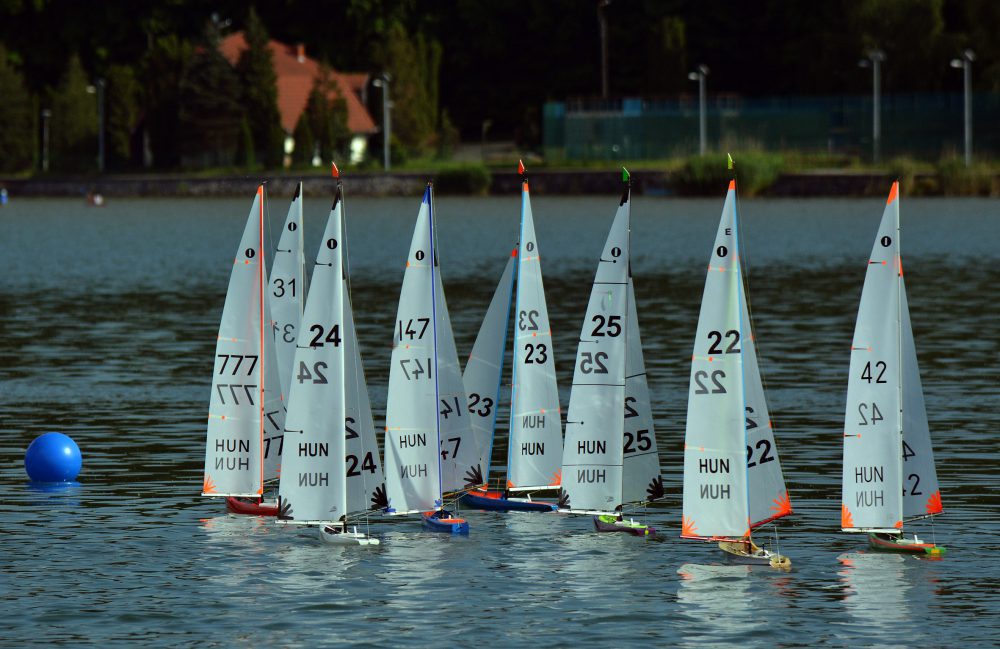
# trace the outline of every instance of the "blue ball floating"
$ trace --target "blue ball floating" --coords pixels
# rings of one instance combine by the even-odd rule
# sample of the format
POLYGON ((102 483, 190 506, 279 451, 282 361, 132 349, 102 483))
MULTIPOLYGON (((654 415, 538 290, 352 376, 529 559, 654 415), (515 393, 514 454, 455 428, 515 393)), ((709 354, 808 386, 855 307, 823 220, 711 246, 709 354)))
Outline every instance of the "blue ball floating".
POLYGON ((82 456, 79 448, 73 439, 64 434, 56 432, 50 432, 37 437, 29 446, 26 452, 24 463, 26 472, 32 481, 46 483, 74 481, 82 467, 82 456))

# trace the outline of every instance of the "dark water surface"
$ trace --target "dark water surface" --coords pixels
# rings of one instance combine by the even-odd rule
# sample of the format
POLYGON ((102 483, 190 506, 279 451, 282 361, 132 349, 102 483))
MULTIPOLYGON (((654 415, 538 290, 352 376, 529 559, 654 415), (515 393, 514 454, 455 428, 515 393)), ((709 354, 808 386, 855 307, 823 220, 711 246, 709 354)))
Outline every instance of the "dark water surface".
MULTIPOLYGON (((781 460, 796 513, 780 525, 780 547, 795 563, 792 573, 722 566, 711 545, 680 540, 680 473, 689 362, 705 271, 722 204, 719 200, 634 199, 633 262, 640 321, 668 498, 646 515, 665 534, 663 543, 592 533, 590 520, 552 515, 466 513, 473 530, 467 539, 424 533, 416 521, 371 522, 381 547, 340 549, 320 544, 314 533, 226 515, 220 501, 200 498, 204 437, 216 333, 233 256, 253 194, 244 200, 115 200, 103 209, 84 208, 83 201, 16 201, 0 211, 0 498, 4 503, 0 529, 0 645, 259 646, 393 645, 554 646, 646 644, 664 646, 978 646, 1000 641, 998 450, 1000 201, 902 199, 902 245, 909 301, 946 514, 915 529, 950 548, 941 562, 866 552, 863 538, 839 532, 840 457, 849 350, 866 262, 883 207, 882 200, 742 201, 740 207, 751 304, 781 460), (23 469, 23 452, 34 437, 52 429, 74 436, 85 456, 80 486, 52 492, 29 488, 23 469)), ((347 198, 353 296, 377 427, 384 413, 390 343, 405 256, 419 200, 347 198)), ((617 203, 611 196, 533 200, 564 406, 590 282, 617 203)), ((443 275, 460 356, 466 356, 518 229, 518 197, 437 201, 443 275)), ((314 255, 330 199, 306 196, 308 258, 314 255)), ((288 206, 283 197, 270 206, 270 228, 276 236, 288 206)))

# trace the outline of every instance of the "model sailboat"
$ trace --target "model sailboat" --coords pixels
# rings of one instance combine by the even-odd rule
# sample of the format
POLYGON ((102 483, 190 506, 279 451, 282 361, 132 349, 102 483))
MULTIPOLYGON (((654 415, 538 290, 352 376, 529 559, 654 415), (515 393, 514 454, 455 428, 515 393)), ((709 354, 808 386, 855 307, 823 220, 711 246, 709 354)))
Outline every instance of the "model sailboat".
POLYGON ((630 190, 628 173, 623 169, 624 191, 599 261, 580 338, 568 413, 562 460, 562 490, 559 503, 561 512, 593 515, 597 531, 620 531, 643 536, 655 536, 655 529, 621 517, 622 507, 662 497, 663 492, 637 325, 630 271, 630 190))
POLYGON ((900 254, 898 181, 892 186, 868 264, 852 346, 844 432, 841 525, 844 532, 866 532, 874 548, 940 555, 944 548, 917 538, 907 539, 902 536, 904 522, 932 516, 943 512, 909 314, 900 254))
POLYGON ((285 413, 279 382, 274 343, 269 327, 271 319, 266 291, 266 269, 264 255, 264 188, 262 184, 257 190, 234 262, 218 334, 208 423, 202 496, 262 499, 265 481, 277 478, 279 452, 285 413))
POLYGON ((279 523, 319 526, 322 540, 340 544, 376 545, 379 541, 347 526, 349 517, 381 503, 378 497, 382 477, 350 305, 346 279, 342 186, 338 179, 338 190, 316 260, 311 287, 302 320, 303 333, 296 348, 285 433, 288 442, 279 489, 279 523))
MULTIPOLYGON (((275 254, 269 279, 268 301, 270 305, 272 320, 269 328, 274 338, 274 343, 278 377, 283 403, 287 405, 296 339, 302 313, 305 291, 302 245, 302 184, 299 183, 290 205, 275 254)), ((231 497, 226 500, 228 511, 239 514, 273 516, 277 514, 277 506, 274 502, 266 503, 261 499, 248 500, 231 497)), ((283 437, 279 436, 266 441, 265 475, 267 480, 276 479, 280 474, 280 464, 283 447, 283 437)))
POLYGON ((397 515, 421 513, 426 526, 433 531, 463 533, 468 531, 468 523, 443 510, 446 474, 456 475, 455 459, 463 452, 462 439, 472 434, 467 409, 468 403, 459 368, 436 252, 431 184, 427 186, 419 210, 404 274, 393 341, 387 400, 385 442, 387 513, 397 515))
POLYGON ((716 541, 731 560, 789 568, 790 559, 754 545, 751 530, 792 513, 780 466, 758 364, 743 278, 736 204, 736 180, 732 180, 728 190, 709 265, 697 329, 690 379, 684 457, 682 538, 716 541))

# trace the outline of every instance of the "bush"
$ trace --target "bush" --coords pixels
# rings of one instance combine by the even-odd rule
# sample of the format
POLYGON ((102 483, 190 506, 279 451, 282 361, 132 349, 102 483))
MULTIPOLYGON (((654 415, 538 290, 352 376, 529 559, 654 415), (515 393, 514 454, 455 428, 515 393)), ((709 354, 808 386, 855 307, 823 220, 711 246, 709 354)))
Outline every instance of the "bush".
MULTIPOLYGON (((715 195, 725 190, 733 173, 728 168, 726 154, 710 154, 703 156, 690 156, 672 176, 673 184, 678 193, 686 195, 715 195)), ((745 196, 751 196, 757 194, 771 186, 783 170, 784 161, 781 155, 762 152, 748 152, 734 156, 736 176, 741 194, 745 196)))
POLYGON ((947 158, 938 163, 937 170, 941 192, 946 195, 969 196, 987 196, 1000 194, 1000 183, 998 183, 996 174, 990 166, 982 163, 976 163, 969 167, 965 166, 964 160, 960 158, 947 158))
POLYGON ((443 168, 436 174, 435 183, 435 188, 439 194, 469 194, 486 195, 491 183, 491 175, 489 169, 482 165, 463 165, 465 166, 447 167, 443 168))

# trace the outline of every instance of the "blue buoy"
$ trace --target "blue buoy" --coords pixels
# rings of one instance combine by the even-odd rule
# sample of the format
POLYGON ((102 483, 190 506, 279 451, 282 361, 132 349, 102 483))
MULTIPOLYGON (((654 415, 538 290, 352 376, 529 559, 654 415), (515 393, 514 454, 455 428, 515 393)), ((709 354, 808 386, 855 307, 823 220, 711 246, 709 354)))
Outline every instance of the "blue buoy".
POLYGON ((29 446, 26 452, 24 461, 25 469, 30 479, 35 482, 51 483, 56 482, 67 482, 75 480, 82 467, 82 456, 79 448, 73 439, 64 434, 56 432, 50 432, 37 437, 29 446))

